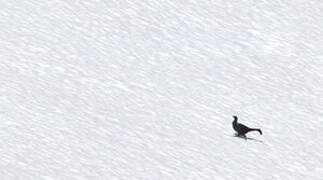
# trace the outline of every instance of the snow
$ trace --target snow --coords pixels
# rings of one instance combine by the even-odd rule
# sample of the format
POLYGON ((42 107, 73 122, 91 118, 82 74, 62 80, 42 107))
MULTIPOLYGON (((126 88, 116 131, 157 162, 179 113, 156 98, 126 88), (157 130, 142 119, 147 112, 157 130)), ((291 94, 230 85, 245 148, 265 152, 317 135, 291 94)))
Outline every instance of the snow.
POLYGON ((97 0, 77 1, 62 1, 10 0, 1 2, 0 13, 0 179, 6 180, 53 179, 152 179, 214 179, 221 180, 250 179, 305 179, 318 180, 323 178, 323 81, 323 39, 323 3, 318 0, 297 0, 293 1, 273 0, 250 1, 246 0, 213 1, 205 0, 167 0, 163 1, 139 0, 101 1, 97 0), (246 140, 233 137, 232 115, 237 115, 241 123, 262 129, 263 135, 253 132, 247 136, 256 140, 246 140))

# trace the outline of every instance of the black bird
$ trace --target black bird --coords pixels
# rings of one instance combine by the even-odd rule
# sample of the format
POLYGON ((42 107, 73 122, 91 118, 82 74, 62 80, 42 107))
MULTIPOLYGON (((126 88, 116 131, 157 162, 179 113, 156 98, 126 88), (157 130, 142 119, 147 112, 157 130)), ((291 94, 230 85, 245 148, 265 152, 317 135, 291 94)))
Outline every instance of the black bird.
POLYGON ((246 135, 245 134, 251 131, 257 131, 261 134, 259 135, 262 135, 262 133, 261 129, 251 128, 248 127, 244 125, 237 122, 238 118, 237 116, 233 116, 234 120, 232 123, 233 127, 233 128, 238 134, 238 136, 241 136, 246 138, 246 135))

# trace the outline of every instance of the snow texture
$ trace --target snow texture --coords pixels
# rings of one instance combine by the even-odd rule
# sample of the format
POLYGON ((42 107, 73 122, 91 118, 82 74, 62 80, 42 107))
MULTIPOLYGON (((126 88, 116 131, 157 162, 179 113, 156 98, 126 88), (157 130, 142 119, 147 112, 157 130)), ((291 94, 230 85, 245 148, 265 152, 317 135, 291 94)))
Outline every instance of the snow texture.
POLYGON ((0 180, 57 180, 130 179, 138 180, 173 179, 178 180, 201 179, 234 180, 246 179, 323 180, 323 2, 319 0, 258 0, 166 0, 162 1, 146 0, 55 0, 49 1, 27 0, 0 1, 0 180), (262 137, 256 132, 248 133, 249 140, 233 137, 232 115, 237 115, 241 123, 264 130, 262 137))

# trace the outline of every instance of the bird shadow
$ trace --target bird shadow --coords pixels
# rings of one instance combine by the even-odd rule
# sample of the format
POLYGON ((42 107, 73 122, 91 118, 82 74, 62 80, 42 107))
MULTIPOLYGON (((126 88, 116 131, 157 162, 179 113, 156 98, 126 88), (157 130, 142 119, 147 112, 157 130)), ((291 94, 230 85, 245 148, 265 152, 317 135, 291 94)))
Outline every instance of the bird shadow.
POLYGON ((234 134, 233 137, 235 137, 243 139, 247 141, 248 140, 258 142, 263 143, 263 141, 253 138, 247 137, 248 136, 243 136, 236 134, 234 134))

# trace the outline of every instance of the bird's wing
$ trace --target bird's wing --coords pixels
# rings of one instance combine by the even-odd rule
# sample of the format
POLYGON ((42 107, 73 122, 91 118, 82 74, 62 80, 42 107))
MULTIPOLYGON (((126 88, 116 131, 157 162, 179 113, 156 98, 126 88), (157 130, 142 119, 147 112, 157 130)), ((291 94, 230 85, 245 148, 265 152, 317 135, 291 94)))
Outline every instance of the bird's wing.
POLYGON ((250 129, 250 128, 242 124, 239 124, 240 128, 243 129, 250 129))

